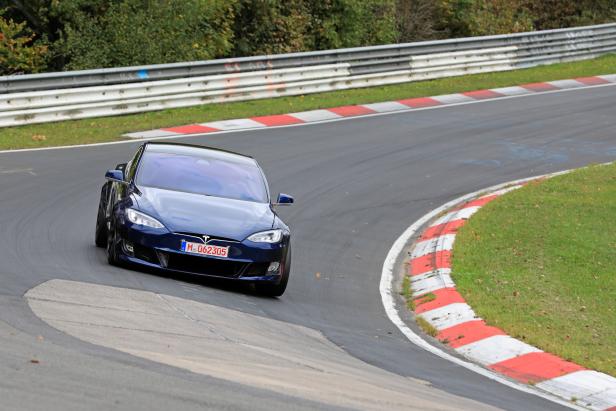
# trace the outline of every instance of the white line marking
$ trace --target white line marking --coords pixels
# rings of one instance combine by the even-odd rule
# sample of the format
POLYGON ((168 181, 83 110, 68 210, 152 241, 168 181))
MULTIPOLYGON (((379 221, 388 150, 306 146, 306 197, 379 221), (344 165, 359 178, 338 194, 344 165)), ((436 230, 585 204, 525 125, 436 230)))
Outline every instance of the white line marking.
MULTIPOLYGON (((548 91, 522 95, 505 96, 491 99, 477 100, 452 104, 417 108, 384 113, 374 113, 350 117, 339 117, 315 121, 306 120, 306 123, 293 124, 253 129, 233 130, 224 130, 219 132, 215 132, 165 137, 159 137, 148 139, 152 141, 166 139, 177 139, 201 137, 216 134, 221 134, 263 130, 267 129, 305 126, 343 121, 354 120, 364 117, 372 117, 392 115, 404 113, 447 108, 465 105, 507 100, 507 99, 520 98, 565 92, 577 91, 605 87, 616 86, 616 75, 608 75, 604 76, 598 76, 610 81, 609 79, 614 78, 614 83, 595 85, 580 88, 548 91)), ((126 138, 126 140, 114 141, 102 143, 72 145, 64 146, 8 150, 0 150, 0 154, 9 154, 25 152, 71 149, 126 144, 134 144, 139 142, 139 140, 126 138)), ((289 114, 301 119, 301 113, 291 113, 289 114)))

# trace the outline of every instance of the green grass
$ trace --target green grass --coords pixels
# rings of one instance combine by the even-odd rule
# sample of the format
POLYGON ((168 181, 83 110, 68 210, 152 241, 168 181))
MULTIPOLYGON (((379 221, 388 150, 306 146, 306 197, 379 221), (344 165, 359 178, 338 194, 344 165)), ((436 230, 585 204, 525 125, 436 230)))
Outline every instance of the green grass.
POLYGON ((438 333, 438 330, 424 318, 419 316, 416 316, 416 321, 420 328, 428 335, 432 337, 436 337, 438 333))
POLYGON ((123 133, 218 120, 249 117, 259 115, 277 114, 355 104, 362 104, 408 98, 445 94, 535 82, 614 73, 616 66, 616 55, 610 54, 593 60, 544 66, 514 71, 473 75, 418 82, 300 96, 232 103, 207 105, 132 115, 69 121, 55 123, 24 126, 0 129, 0 149, 32 148, 103 142, 120 140, 123 133))
POLYGON ((414 311, 415 307, 415 305, 413 299, 410 277, 408 275, 404 275, 402 282, 402 290, 400 294, 404 297, 406 303, 407 309, 411 310, 409 311, 414 311))
POLYGON ((616 376, 616 224, 616 164, 606 166, 594 166, 538 183, 532 183, 490 203, 478 213, 460 230, 454 246, 453 275, 459 290, 476 312, 490 324, 501 328, 511 335, 547 351, 590 368, 616 376))

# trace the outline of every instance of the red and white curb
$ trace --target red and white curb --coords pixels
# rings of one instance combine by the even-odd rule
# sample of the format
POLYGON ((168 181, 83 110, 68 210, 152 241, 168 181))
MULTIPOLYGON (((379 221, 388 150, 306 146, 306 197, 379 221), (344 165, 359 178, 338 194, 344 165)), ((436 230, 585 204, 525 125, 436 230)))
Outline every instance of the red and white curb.
POLYGON ((451 255, 457 231, 483 206, 510 191, 520 188, 522 183, 494 190, 447 210, 445 214, 431 222, 414 245, 410 260, 409 271, 416 315, 430 323, 438 332, 436 338, 466 358, 514 381, 532 385, 537 389, 592 410, 616 410, 616 377, 586 369, 579 365, 562 359, 507 335, 501 329, 488 325, 479 317, 456 290, 454 282, 451 277, 451 255))
POLYGON ((507 87, 428 97, 423 97, 361 105, 354 105, 285 114, 262 116, 240 119, 217 121, 144 131, 125 134, 126 138, 145 139, 171 137, 241 130, 246 130, 314 123, 361 116, 463 104, 487 100, 521 96, 572 89, 601 86, 616 83, 616 74, 606 75, 538 83, 525 84, 520 86, 507 87))

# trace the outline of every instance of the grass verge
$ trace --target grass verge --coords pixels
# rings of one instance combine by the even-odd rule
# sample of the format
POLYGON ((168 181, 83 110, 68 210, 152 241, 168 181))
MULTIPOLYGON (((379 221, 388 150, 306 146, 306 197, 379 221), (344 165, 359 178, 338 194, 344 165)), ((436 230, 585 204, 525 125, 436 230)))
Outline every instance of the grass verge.
POLYGON ((532 183, 490 203, 472 218, 458 233, 454 247, 453 274, 458 289, 475 311, 490 324, 501 328, 516 338, 584 366, 616 376, 616 225, 612 224, 616 211, 616 164, 606 166, 593 166, 538 183, 532 183))
POLYGON ((0 149, 32 148, 104 142, 122 139, 122 134, 129 132, 167 127, 218 120, 285 113, 355 104, 363 104, 401 99, 445 94, 537 82, 613 73, 616 65, 616 55, 612 54, 595 59, 577 62, 549 65, 514 71, 471 75, 426 81, 308 95, 222 104, 214 104, 131 115, 69 121, 45 124, 31 125, 0 129, 0 149))

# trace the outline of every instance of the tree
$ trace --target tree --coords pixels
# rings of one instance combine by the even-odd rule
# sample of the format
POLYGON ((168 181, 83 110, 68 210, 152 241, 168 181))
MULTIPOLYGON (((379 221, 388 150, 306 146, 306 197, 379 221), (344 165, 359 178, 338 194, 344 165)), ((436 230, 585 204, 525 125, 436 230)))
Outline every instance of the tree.
POLYGON ((410 42, 435 39, 448 37, 450 32, 444 23, 446 8, 445 10, 443 1, 425 0, 398 0, 396 3, 396 16, 398 32, 397 42, 410 42))
POLYGON ((308 50, 310 48, 309 31, 310 16, 304 0, 243 0, 238 3, 234 27, 235 37, 235 43, 233 51, 233 56, 238 56, 285 53, 308 50))
POLYGON ((23 73, 36 73, 44 70, 45 66, 45 59, 47 51, 47 46, 41 43, 34 41, 35 37, 32 33, 26 26, 26 22, 17 23, 10 19, 6 19, 3 15, 4 11, 0 11, 0 75, 23 73))
POLYGON ((533 22, 530 12, 526 6, 526 0, 476 0, 472 9, 472 17, 468 22, 471 34, 472 36, 483 35, 504 34, 531 31, 535 28, 533 22))
POLYGON ((398 34, 396 23, 396 0, 305 0, 309 6, 311 18, 310 34, 312 38, 312 48, 317 50, 347 47, 353 47, 392 43, 396 41, 398 34))
MULTIPOLYGON (((103 8, 85 9, 79 5, 87 0, 72 2, 76 6, 70 12, 71 20, 66 22, 60 38, 54 45, 54 51, 66 57, 65 69, 73 70, 100 67, 112 67, 211 59, 226 56, 231 52, 233 41, 233 24, 235 9, 234 1, 224 0, 188 0, 184 1, 162 0, 125 0, 105 3, 103 8)), ((58 15, 67 12, 57 8, 58 15)))
POLYGON ((604 23, 613 21, 616 16, 616 1, 612 0, 545 0, 538 2, 527 0, 527 5, 533 16, 535 27, 540 30, 604 23))

